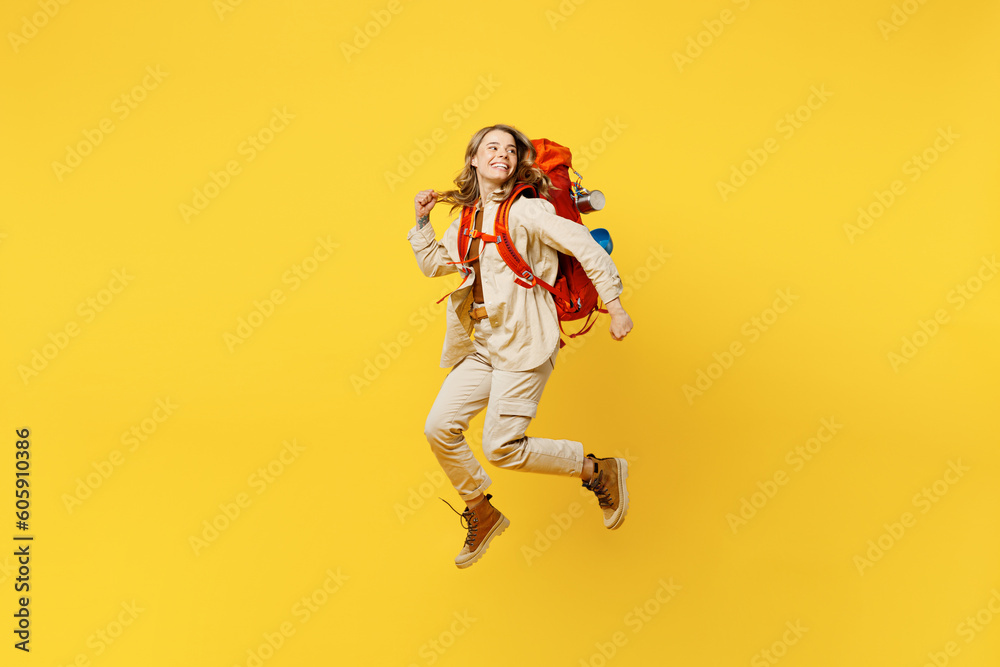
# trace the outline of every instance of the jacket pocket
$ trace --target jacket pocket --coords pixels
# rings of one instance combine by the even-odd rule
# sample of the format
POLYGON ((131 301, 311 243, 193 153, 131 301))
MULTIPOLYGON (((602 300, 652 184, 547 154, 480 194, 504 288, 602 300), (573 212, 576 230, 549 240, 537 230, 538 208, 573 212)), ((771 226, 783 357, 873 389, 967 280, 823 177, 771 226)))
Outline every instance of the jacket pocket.
POLYGON ((526 399, 501 399, 498 403, 498 407, 500 415, 509 416, 520 416, 534 418, 537 412, 538 401, 526 399))

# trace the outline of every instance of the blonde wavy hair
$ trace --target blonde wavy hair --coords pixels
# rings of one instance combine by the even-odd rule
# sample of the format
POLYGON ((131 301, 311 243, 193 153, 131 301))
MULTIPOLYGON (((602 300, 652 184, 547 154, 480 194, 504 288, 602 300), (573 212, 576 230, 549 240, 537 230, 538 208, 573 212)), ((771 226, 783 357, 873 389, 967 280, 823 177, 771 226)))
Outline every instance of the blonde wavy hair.
POLYGON ((500 130, 508 133, 514 138, 517 156, 517 163, 511 175, 502 187, 502 191, 495 196, 495 201, 503 201, 509 198, 515 186, 520 183, 533 185, 540 196, 545 197, 553 186, 548 176, 534 164, 536 152, 530 140, 525 134, 513 127, 505 124, 496 124, 479 130, 471 137, 465 153, 465 165, 454 181, 458 189, 437 192, 438 201, 452 204, 451 211, 466 206, 473 206, 480 197, 479 184, 476 169, 471 163, 486 135, 493 130, 500 130))

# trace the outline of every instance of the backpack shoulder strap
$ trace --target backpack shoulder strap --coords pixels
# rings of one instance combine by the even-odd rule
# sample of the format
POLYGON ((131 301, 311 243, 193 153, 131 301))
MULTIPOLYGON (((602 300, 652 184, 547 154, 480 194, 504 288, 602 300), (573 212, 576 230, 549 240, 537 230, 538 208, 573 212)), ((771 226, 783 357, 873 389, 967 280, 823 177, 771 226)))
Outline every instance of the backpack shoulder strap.
POLYGON ((514 189, 510 197, 501 204, 497 212, 494 226, 498 251, 505 263, 515 273, 515 282, 522 287, 530 288, 535 284, 536 279, 531 269, 518 252, 510 236, 508 228, 510 209, 517 197, 529 191, 533 196, 537 193, 532 186, 525 184, 519 184, 514 189))
MULTIPOLYGON (((457 241, 457 247, 460 258, 456 261, 448 262, 448 264, 459 265, 459 271, 465 276, 470 269, 466 268, 464 258, 468 250, 469 244, 469 231, 472 227, 475 216, 475 207, 465 206, 462 210, 457 241)), ((450 296, 456 290, 441 297, 436 303, 440 303, 450 296)))
POLYGON ((515 274, 515 283, 526 288, 531 288, 537 285, 542 287, 554 296, 567 302, 571 300, 567 292, 559 290, 538 278, 518 252, 509 233, 508 226, 510 209, 518 196, 530 190, 531 195, 537 196, 537 192, 533 186, 521 184, 514 189, 510 198, 503 202, 498 210, 495 225, 498 251, 505 263, 515 274))
POLYGON ((470 237, 469 235, 474 223, 476 207, 472 206, 464 206, 462 209, 461 220, 457 242, 459 257, 458 261, 453 263, 459 264, 462 263, 467 253, 470 242, 470 237))

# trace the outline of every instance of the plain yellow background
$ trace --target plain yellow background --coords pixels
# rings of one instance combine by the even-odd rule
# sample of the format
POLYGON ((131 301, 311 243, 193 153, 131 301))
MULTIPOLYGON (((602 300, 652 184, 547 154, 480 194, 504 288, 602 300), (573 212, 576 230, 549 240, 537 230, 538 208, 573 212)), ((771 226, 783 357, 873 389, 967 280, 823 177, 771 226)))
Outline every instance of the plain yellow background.
MULTIPOLYGON (((319 2, 68 2, 16 0, 3 5, 0 282, 4 317, 0 496, 2 664, 64 665, 764 665, 996 665, 1000 659, 1000 456, 997 452, 1000 287, 990 263, 998 249, 1000 8, 994 2, 729 2, 319 2), (496 502, 513 523, 470 571, 452 565, 465 533, 439 496, 458 504, 422 437, 423 420, 446 372, 438 366, 445 317, 435 303, 456 278, 423 279, 406 242, 416 190, 449 187, 473 131, 499 121, 570 146, 588 185, 605 191, 608 207, 584 222, 610 229, 635 330, 623 344, 610 340, 606 320, 562 355, 529 433, 577 439, 597 454, 629 457, 632 507, 620 532, 604 530, 596 504, 574 480, 490 469, 496 502), (32 429, 31 653, 14 650, 14 429, 32 429), (878 213, 856 234, 859 207, 878 213)), ((451 218, 441 206, 431 216, 439 235, 451 218)))

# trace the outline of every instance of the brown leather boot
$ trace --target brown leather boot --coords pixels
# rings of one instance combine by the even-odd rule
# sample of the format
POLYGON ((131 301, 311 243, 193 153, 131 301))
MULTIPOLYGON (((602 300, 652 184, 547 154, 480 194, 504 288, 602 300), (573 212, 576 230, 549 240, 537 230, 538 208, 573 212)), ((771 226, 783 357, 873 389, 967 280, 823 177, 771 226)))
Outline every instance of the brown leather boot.
POLYGON ((509 520, 498 511, 490 502, 492 495, 488 494, 476 507, 467 509, 460 514, 462 525, 468 532, 463 548, 455 559, 456 566, 460 568, 467 568, 476 562, 483 554, 488 547, 491 540, 502 533, 509 525, 509 520))
POLYGON ((587 458, 593 460, 595 468, 594 474, 589 482, 583 482, 583 486, 596 494, 604 515, 604 526, 612 530, 619 528, 623 522, 628 509, 629 499, 626 481, 628 474, 628 468, 627 461, 623 458, 597 458, 588 453, 587 458))

